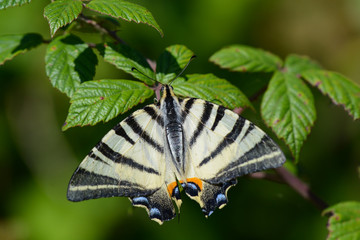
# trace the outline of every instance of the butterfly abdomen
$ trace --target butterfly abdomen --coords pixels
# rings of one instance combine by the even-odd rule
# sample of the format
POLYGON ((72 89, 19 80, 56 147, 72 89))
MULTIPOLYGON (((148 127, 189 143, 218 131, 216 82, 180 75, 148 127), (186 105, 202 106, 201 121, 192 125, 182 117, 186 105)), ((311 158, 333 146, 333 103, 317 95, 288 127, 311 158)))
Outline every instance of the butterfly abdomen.
POLYGON ((177 98, 174 94, 172 90, 171 86, 165 85, 163 90, 163 94, 160 107, 163 113, 165 132, 166 142, 170 151, 171 159, 176 167, 181 176, 185 171, 185 161, 184 134, 184 130, 182 124, 181 112, 179 111, 180 105, 177 98))
POLYGON ((167 142, 169 146, 173 160, 174 160, 179 164, 183 161, 184 157, 184 140, 183 129, 180 123, 175 122, 171 122, 173 123, 170 123, 165 127, 167 142))

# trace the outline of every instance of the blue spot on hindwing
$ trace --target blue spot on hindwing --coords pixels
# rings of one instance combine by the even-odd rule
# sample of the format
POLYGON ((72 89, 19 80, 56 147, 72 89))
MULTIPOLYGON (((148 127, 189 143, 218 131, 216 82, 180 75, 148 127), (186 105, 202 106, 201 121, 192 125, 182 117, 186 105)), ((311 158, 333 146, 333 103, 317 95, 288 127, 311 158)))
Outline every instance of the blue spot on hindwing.
POLYGON ((147 207, 148 209, 149 205, 149 202, 147 198, 145 197, 136 197, 132 199, 133 206, 134 205, 142 205, 147 207))
POLYGON ((223 193, 219 193, 216 197, 216 200, 217 206, 220 206, 227 203, 227 199, 225 195, 223 193))
POLYGON ((152 207, 154 208, 151 208, 149 212, 150 218, 156 218, 162 220, 161 215, 162 217, 160 210, 158 208, 152 207))
POLYGON ((187 184, 185 190, 185 192, 191 196, 197 196, 199 191, 199 187, 194 183, 190 182, 188 183, 187 184))
POLYGON ((181 198, 180 191, 178 187, 175 187, 173 191, 172 197, 173 196, 174 197, 178 200, 181 198))

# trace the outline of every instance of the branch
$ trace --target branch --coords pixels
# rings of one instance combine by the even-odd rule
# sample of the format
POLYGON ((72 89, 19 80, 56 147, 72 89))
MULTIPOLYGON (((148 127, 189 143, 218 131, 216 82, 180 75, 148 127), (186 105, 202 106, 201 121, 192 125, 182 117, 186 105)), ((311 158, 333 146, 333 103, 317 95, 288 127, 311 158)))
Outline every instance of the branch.
POLYGON ((108 35, 118 42, 124 44, 126 43, 116 34, 116 31, 114 31, 110 30, 105 27, 101 26, 100 24, 93 20, 82 14, 80 14, 78 18, 79 19, 90 25, 91 25, 100 32, 101 32, 108 35))
POLYGON ((250 179, 251 178, 258 179, 263 179, 278 183, 284 183, 283 179, 280 178, 277 174, 273 174, 264 172, 257 172, 249 174, 250 179))
POLYGON ((298 193, 305 199, 309 201, 314 204, 317 208, 321 210, 321 211, 327 208, 328 208, 328 204, 326 203, 311 191, 308 185, 302 181, 297 177, 289 172, 286 168, 282 167, 278 168, 273 170, 275 170, 277 174, 272 174, 264 172, 258 172, 250 174, 249 173, 249 177, 256 179, 263 179, 279 183, 285 183, 295 190, 298 193))
POLYGON ((287 170, 286 168, 282 167, 275 169, 277 173, 282 179, 282 180, 297 192, 305 199, 313 203, 318 209, 323 210, 327 208, 328 204, 326 203, 312 192, 307 184, 302 181, 294 175, 287 170))

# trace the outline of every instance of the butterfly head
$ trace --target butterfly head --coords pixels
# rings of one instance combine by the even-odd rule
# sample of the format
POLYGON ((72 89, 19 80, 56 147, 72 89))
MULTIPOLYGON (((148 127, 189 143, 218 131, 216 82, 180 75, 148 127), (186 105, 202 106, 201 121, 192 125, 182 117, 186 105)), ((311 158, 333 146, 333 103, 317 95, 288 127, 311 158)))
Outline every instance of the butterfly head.
POLYGON ((161 101, 163 101, 167 98, 176 98, 176 97, 173 91, 173 87, 171 85, 186 69, 190 63, 196 56, 197 55, 193 55, 189 60, 188 62, 178 75, 167 84, 162 85, 160 92, 161 94, 161 101))
POLYGON ((170 85, 162 85, 160 92, 161 94, 161 100, 165 100, 167 98, 171 97, 175 97, 174 90, 173 92, 173 87, 170 85))

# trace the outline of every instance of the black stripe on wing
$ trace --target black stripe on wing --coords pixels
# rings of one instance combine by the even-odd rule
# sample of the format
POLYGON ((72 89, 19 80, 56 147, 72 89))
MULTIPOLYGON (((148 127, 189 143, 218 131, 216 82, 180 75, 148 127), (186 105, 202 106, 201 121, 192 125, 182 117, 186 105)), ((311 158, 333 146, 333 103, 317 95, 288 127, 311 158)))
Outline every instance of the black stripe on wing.
POLYGON ((209 156, 205 157, 200 163, 199 166, 201 166, 208 163, 211 159, 215 157, 222 152, 224 148, 225 148, 234 142, 241 132, 246 120, 243 118, 239 116, 232 129, 224 138, 218 145, 215 150, 212 151, 209 156))
POLYGON ((153 105, 149 105, 147 106, 143 109, 153 120, 157 121, 158 125, 161 125, 159 126, 164 127, 164 120, 162 116, 158 114, 156 110, 158 109, 155 110, 156 107, 153 105))
POLYGON ((92 151, 88 154, 88 158, 89 157, 104 164, 109 165, 109 164, 98 156, 92 151))
POLYGON ((146 131, 141 127, 134 117, 133 115, 130 116, 124 120, 133 131, 137 134, 145 141, 160 153, 164 153, 164 148, 152 138, 148 135, 146 131))
POLYGON ((217 110, 217 114, 216 115, 215 120, 211 128, 212 131, 214 131, 221 119, 224 117, 226 108, 220 105, 219 105, 217 110))
POLYGON ((122 137, 128 142, 133 145, 135 144, 135 141, 128 136, 128 135, 123 128, 120 123, 116 125, 113 129, 117 135, 122 137))
POLYGON ((249 151, 245 153, 236 160, 230 163, 218 172, 215 178, 207 180, 208 181, 214 183, 224 182, 230 179, 238 177, 255 172, 262 171, 271 168, 275 168, 280 167, 284 163, 286 159, 280 149, 272 139, 265 134, 260 141, 252 147, 249 151))
POLYGON ((144 189, 144 187, 137 184, 126 181, 121 181, 117 179, 102 175, 87 171, 87 170, 82 168, 78 168, 72 177, 69 186, 68 190, 67 195, 68 200, 73 201, 80 201, 90 199, 100 198, 105 197, 124 196, 133 197, 141 195, 150 195, 158 189, 144 189))
POLYGON ((124 164, 136 169, 152 174, 160 175, 160 173, 154 169, 143 165, 138 163, 132 159, 128 157, 126 157, 119 153, 114 151, 114 150, 105 143, 103 142, 99 142, 96 146, 96 147, 100 153, 101 152, 104 156, 117 163, 124 164))
MULTIPOLYGON (((98 174, 85 170, 87 169, 81 168, 79 167, 75 173, 74 174, 70 182, 70 185, 75 186, 86 186, 107 185, 120 185, 120 181, 117 179, 103 175, 98 174)), ((127 183, 122 183, 125 184, 127 183)))
POLYGON ((202 115, 194 133, 191 138, 189 144, 191 148, 192 146, 192 145, 196 143, 197 138, 198 138, 205 127, 205 126, 207 122, 210 118, 212 110, 214 105, 208 102, 205 102, 204 107, 204 109, 202 115))
POLYGON ((185 103, 184 107, 184 110, 183 110, 181 115, 183 123, 185 121, 187 116, 189 113, 189 112, 193 105, 196 99, 194 98, 187 98, 189 99, 185 99, 183 100, 187 102, 185 103))

